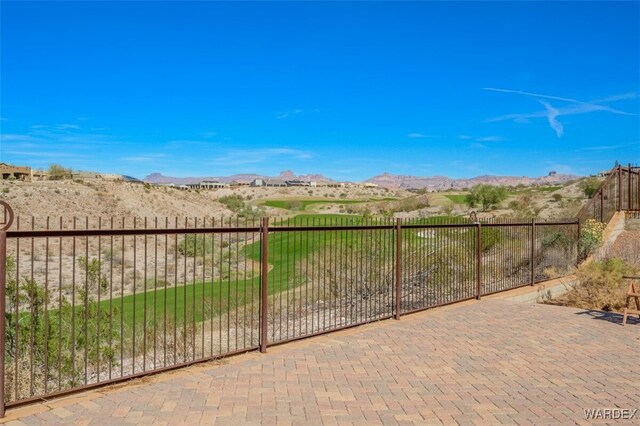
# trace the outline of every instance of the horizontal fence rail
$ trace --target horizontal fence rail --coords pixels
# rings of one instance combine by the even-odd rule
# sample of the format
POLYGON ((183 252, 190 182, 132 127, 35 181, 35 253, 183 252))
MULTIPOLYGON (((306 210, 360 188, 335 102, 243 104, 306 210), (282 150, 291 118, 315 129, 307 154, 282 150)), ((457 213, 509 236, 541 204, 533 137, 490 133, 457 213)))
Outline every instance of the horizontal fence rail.
POLYGON ((3 403, 10 406, 259 348, 264 352, 268 346, 464 300, 527 285, 566 274, 577 265, 579 226, 577 221, 539 223, 504 221, 475 222, 462 218, 432 218, 396 220, 338 216, 308 218, 301 216, 287 220, 210 218, 164 219, 15 218, 12 228, 0 232, 0 273, 2 326, 3 403))

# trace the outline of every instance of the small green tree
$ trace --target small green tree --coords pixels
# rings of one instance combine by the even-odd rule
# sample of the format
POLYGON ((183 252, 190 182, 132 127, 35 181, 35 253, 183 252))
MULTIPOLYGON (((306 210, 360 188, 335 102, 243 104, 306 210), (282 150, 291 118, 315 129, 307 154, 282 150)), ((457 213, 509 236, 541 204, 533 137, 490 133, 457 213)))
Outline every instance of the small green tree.
POLYGON ((599 179, 594 177, 591 177, 584 179, 580 182, 579 186, 582 191, 587 198, 592 198, 597 192, 601 184, 599 179))
POLYGON ((72 168, 65 168, 58 164, 51 164, 48 171, 49 180, 61 180, 73 177, 72 176, 72 168))
POLYGON ((481 206, 482 210, 486 211, 493 206, 496 206, 507 198, 507 192, 505 188, 496 186, 479 184, 473 187, 465 197, 465 202, 471 207, 481 206))

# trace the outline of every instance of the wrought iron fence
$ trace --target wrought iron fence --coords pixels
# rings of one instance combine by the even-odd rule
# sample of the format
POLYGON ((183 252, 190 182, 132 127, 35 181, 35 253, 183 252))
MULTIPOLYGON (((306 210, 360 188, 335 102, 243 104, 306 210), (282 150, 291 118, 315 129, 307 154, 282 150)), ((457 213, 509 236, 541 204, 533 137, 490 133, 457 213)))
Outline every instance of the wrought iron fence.
POLYGON ((438 218, 394 220, 338 216, 318 218, 300 217, 279 221, 218 218, 192 219, 33 219, 17 218, 11 227, 12 212, 5 203, 5 226, 0 233, 0 321, 0 360, 2 401, 10 406, 250 350, 266 350, 268 346, 463 300, 531 284, 567 273, 578 261, 578 221, 546 223, 496 221, 485 223, 438 218))
POLYGON ((595 194, 580 211, 577 216, 580 222, 590 219, 607 224, 611 219, 616 211, 640 211, 640 168, 628 165, 628 167, 616 166, 609 173, 595 194))

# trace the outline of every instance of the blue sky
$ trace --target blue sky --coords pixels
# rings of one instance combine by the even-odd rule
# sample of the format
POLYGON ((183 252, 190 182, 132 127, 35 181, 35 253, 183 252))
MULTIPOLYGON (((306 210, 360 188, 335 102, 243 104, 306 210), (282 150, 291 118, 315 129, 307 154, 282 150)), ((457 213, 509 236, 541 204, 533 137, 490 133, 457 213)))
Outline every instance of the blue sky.
POLYGON ((468 177, 484 174, 541 176, 551 170, 583 174, 610 168, 615 161, 640 163, 640 3, 458 2, 374 2, 181 3, 123 2, 1 2, 0 125, 0 161, 42 167, 57 163, 77 169, 122 173, 142 177, 153 171, 175 176, 216 175, 251 172, 273 175, 286 168, 299 173, 321 173, 337 179, 360 180, 382 173, 468 177))

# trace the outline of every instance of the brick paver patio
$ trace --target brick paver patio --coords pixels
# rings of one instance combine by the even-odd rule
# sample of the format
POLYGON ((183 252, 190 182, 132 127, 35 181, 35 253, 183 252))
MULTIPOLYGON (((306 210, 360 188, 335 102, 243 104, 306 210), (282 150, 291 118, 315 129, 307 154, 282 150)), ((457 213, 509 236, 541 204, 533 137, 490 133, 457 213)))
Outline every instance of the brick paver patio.
MULTIPOLYGON (((503 300, 483 300, 431 311, 272 348, 267 355, 253 353, 156 376, 117 387, 105 388, 67 398, 7 411, 8 424, 227 424, 358 424, 369 423, 402 424, 414 423, 427 424, 587 424, 583 409, 608 408, 640 409, 640 381, 637 371, 640 361, 640 324, 637 319, 624 328, 600 315, 563 307, 524 304, 503 300)), ((640 411, 637 418, 626 423, 640 424, 640 411)))

